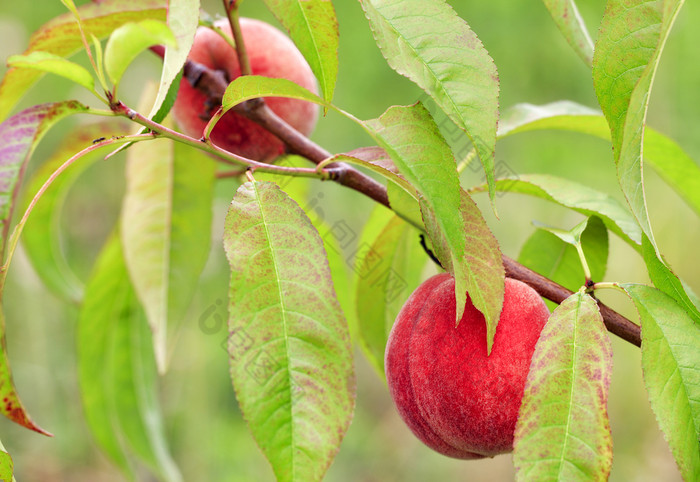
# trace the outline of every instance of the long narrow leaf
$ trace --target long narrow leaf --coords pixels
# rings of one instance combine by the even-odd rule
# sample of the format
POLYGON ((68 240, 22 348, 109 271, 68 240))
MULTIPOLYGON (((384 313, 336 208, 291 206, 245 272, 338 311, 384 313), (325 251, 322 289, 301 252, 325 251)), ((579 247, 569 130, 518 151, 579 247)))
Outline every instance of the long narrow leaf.
POLYGON ((113 235, 103 249, 86 289, 85 299, 78 322, 78 363, 80 387, 86 418, 95 438, 106 453, 127 475, 132 473, 132 457, 137 456, 168 481, 180 481, 181 477, 167 450, 156 392, 157 383, 155 361, 146 319, 129 279, 118 237, 113 235))
MULTIPOLYGON (((613 197, 584 185, 556 176, 537 174, 523 174, 516 177, 499 180, 496 185, 498 191, 525 194, 554 202, 588 216, 595 215, 600 216, 608 228, 637 250, 641 249, 641 233, 637 223, 626 208, 613 197)), ((484 192, 487 186, 481 186, 470 190, 474 192, 484 192)))
POLYGON ((320 85, 322 96, 328 102, 332 101, 338 70, 338 53, 339 37, 338 24, 333 3, 329 0, 263 0, 275 16, 289 32, 291 37, 309 64, 320 85))
POLYGON ((415 187, 421 197, 421 209, 427 232, 433 243, 441 248, 436 253, 442 264, 455 278, 456 322, 462 318, 468 290, 475 305, 485 316, 489 329, 488 344, 490 348, 502 305, 503 287, 500 294, 490 298, 482 298, 480 294, 483 287, 473 275, 476 266, 470 266, 471 259, 466 255, 467 239, 466 223, 461 211, 463 201, 453 154, 428 111, 420 103, 409 107, 397 106, 391 107, 379 118, 365 123, 379 141, 382 148, 388 153, 401 174, 415 187))
POLYGON ((361 0, 378 46, 392 68, 413 81, 425 91, 458 127, 468 135, 484 168, 492 202, 495 198, 494 173, 494 161, 498 112, 499 81, 495 64, 477 36, 444 0, 361 0))
POLYGON ((656 248, 647 211, 642 172, 642 157, 645 121, 654 77, 660 61, 662 51, 674 21, 684 1, 680 0, 662 0, 651 2, 647 0, 608 0, 593 58, 593 77, 596 94, 611 130, 613 147, 619 182, 632 211, 642 230, 656 248))
POLYGON ((574 0, 542 0, 549 11, 555 23, 577 55, 590 67, 592 63, 594 45, 574 0))
POLYGON ((354 404, 354 376, 349 332, 334 291, 321 239, 302 210, 272 182, 248 182, 239 188, 231 204, 225 223, 224 245, 231 270, 228 345, 233 383, 241 409, 258 444, 270 462, 279 481, 315 481, 321 479, 332 461, 350 421, 354 404))
POLYGON ((27 55, 15 55, 8 58, 7 63, 9 67, 20 68, 28 68, 47 73, 52 73, 66 78, 84 87, 94 93, 94 79, 88 70, 80 65, 67 60, 62 57, 47 52, 35 51, 27 55))
POLYGON ((167 23, 176 40, 176 46, 166 46, 162 72, 157 95, 149 116, 159 122, 163 119, 174 103, 174 94, 179 88, 179 77, 193 43, 195 34, 198 26, 200 4, 200 0, 171 0, 168 2, 167 23))
MULTIPOLYGON (((519 104, 506 111, 499 126, 499 139, 512 134, 534 130, 547 129, 564 130, 591 135, 602 139, 611 140, 609 127, 600 112, 569 101, 561 101, 543 105, 519 104)), ((686 202, 700 217, 700 167, 674 140, 647 126, 645 130, 644 145, 644 162, 655 170, 686 202)))
POLYGON ((153 339, 159 370, 164 371, 167 364, 167 330, 184 318, 209 252, 212 214, 211 208, 215 167, 212 160, 199 152, 178 143, 165 140, 136 143, 127 152, 127 188, 121 217, 124 254, 135 289, 146 311, 153 334, 153 339))
MULTIPOLYGON (((45 133, 52 125, 69 115, 79 112, 84 112, 87 108, 76 102, 70 101, 61 103, 40 105, 28 108, 0 124, 0 228, 2 236, 0 240, 0 255, 4 255, 8 238, 9 225, 15 204, 18 186, 32 152, 45 133)), ((40 433, 49 434, 33 423, 22 404, 14 386, 5 343, 5 323, 4 318, 0 312, 0 375, 0 395, 5 401, 0 407, 0 412, 17 423, 40 433)))
MULTIPOLYGON (((465 241, 462 259, 453 258, 454 265, 445 267, 451 271, 464 278, 469 298, 475 307, 484 314, 486 323, 487 343, 487 351, 490 353, 502 307, 505 290, 504 278, 505 274, 499 244, 486 223, 480 210, 466 192, 460 190, 460 214, 465 225, 465 241)), ((433 247, 438 259, 445 259, 449 246, 443 237, 432 235, 433 247)), ((428 234, 436 232, 436 220, 434 214, 421 203, 421 209, 428 234)), ((463 312, 459 311, 457 322, 461 319, 463 312)), ((460 291, 455 299, 459 299, 460 291)), ((465 301, 460 301, 463 307, 465 301)))
POLYGON ((595 300, 580 290, 568 298, 553 312, 543 330, 533 355, 515 431, 514 458, 517 480, 557 480, 561 481, 580 480, 606 481, 612 465, 612 440, 607 410, 608 392, 612 367, 612 351, 609 339, 595 300))
POLYGON ((649 286, 627 284, 622 286, 634 302, 640 315, 642 324, 642 366, 645 384, 651 406, 679 467, 685 481, 700 480, 700 349, 700 327, 673 298, 662 292, 649 286))

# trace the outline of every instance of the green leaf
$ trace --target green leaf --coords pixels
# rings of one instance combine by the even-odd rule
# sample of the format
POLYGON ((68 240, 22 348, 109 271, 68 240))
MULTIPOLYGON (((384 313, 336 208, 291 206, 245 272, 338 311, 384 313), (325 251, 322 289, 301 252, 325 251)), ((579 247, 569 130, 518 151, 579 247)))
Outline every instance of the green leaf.
POLYGON ((662 179, 680 195, 689 206, 700 216, 700 167, 677 143, 670 138, 650 128, 646 128, 644 143, 644 162, 653 168, 662 179))
POLYGON ((219 118, 234 106, 251 99, 261 97, 285 97, 306 100, 312 102, 341 111, 303 87, 293 82, 286 79, 250 75, 239 77, 229 84, 222 98, 222 111, 216 114, 219 118))
MULTIPOLYGON (((499 139, 511 134, 539 129, 552 129, 565 130, 582 133, 610 140, 610 131, 606 122, 599 112, 572 102, 562 101, 540 106, 525 104, 519 104, 506 111, 499 126, 499 139)), ((644 145, 644 162, 655 170, 687 203, 700 217, 700 168, 676 142, 648 126, 645 130, 644 145)))
POLYGON ((112 236, 103 249, 86 289, 85 299, 78 319, 77 334, 78 367, 81 395, 88 425, 101 448, 124 472, 133 477, 132 456, 138 456, 166 481, 183 480, 168 452, 156 390, 158 381, 148 325, 128 276, 118 236, 112 236))
POLYGON ((579 246, 581 243, 581 237, 588 224, 588 219, 586 219, 569 230, 554 228, 535 221, 533 223, 537 228, 551 233, 567 244, 574 246, 579 246))
POLYGON ((12 458, 9 453, 5 452, 3 446, 0 452, 0 480, 5 481, 15 481, 14 476, 13 478, 14 464, 12 458))
POLYGON ((70 12, 77 16, 78 14, 78 10, 75 4, 72 0, 61 0, 61 3, 68 8, 70 12))
POLYGON ((514 450, 514 463, 516 470, 516 480, 560 480, 564 481, 583 480, 607 480, 612 464, 612 440, 607 410, 607 402, 612 364, 612 351, 609 339, 595 300, 580 290, 568 298, 553 312, 543 330, 535 348, 515 429, 514 450))
POLYGON ((673 298, 692 317, 700 324, 700 313, 686 292, 686 290, 681 281, 670 268, 666 265, 664 260, 657 257, 657 254, 647 237, 643 234, 642 251, 643 256, 651 280, 657 288, 673 298))
POLYGON ((229 336, 228 345, 233 383, 241 409, 259 446, 270 462, 279 481, 320 480, 330 464, 350 423, 354 402, 353 358, 348 330, 335 294, 321 239, 301 209, 272 182, 247 182, 239 188, 231 204, 225 223, 224 246, 231 269, 229 336))
MULTIPOLYGON (((183 67, 191 49, 199 23, 200 9, 200 0, 171 0, 168 2, 167 23, 170 30, 175 37, 175 45, 165 45, 165 52, 163 60, 163 66, 156 96, 148 116, 155 122, 162 123, 174 105, 180 86, 183 74, 183 67)), ((124 144, 116 152, 126 149, 132 144, 124 144)), ((145 127, 140 130, 141 134, 146 131, 145 127)))
MULTIPOLYGON (((480 210, 466 192, 460 191, 461 195, 460 214, 465 224, 465 243, 462 258, 452 258, 453 265, 444 266, 448 271, 457 273, 456 278, 461 277, 465 279, 466 290, 456 291, 456 298, 463 308, 467 291, 473 305, 485 316, 487 332, 487 351, 490 353, 502 307, 505 290, 504 280, 505 274, 499 244, 486 223, 480 210)), ((440 260, 447 259, 448 245, 443 237, 432 235, 431 239, 435 254, 440 260)), ((421 208, 428 234, 436 232, 436 221, 431 210, 421 201, 421 208)), ((463 313, 463 309, 456 318, 459 323, 463 313)))
POLYGON ((289 32, 291 37, 308 62, 319 83, 323 98, 328 102, 332 101, 338 70, 338 50, 339 40, 338 23, 333 5, 330 0, 265 0, 266 5, 280 22, 289 32))
MULTIPOLYGON (((538 230, 524 243, 519 256, 518 261, 525 266, 573 291, 578 290, 585 282, 585 276, 576 249, 572 245, 564 243, 559 238, 547 231, 538 230)), ((606 227, 600 218, 594 216, 589 218, 587 226, 581 237, 582 247, 594 281, 603 280, 606 272, 608 253, 608 235, 606 227)))
POLYGON ((27 164, 35 148, 48 130, 55 124, 64 118, 70 115, 87 111, 86 107, 76 101, 67 101, 58 103, 37 105, 26 109, 6 120, 0 126, 0 231, 2 235, 0 242, 0 259, 4 257, 8 236, 9 224, 12 217, 18 187, 27 164))
MULTIPOLYGON (((171 83, 158 109, 152 116, 152 120, 157 123, 163 123, 164 119, 167 117, 175 103, 179 90, 180 84, 185 70, 180 70, 173 81, 171 83)), ((146 128, 142 128, 142 132, 145 132, 146 128)), ((156 105, 160 102, 156 101, 156 105)))
POLYGON ((94 80, 89 71, 80 65, 48 52, 34 51, 27 55, 16 55, 10 56, 7 60, 8 66, 12 68, 26 68, 33 69, 62 76, 84 87, 94 93, 94 80))
POLYGON ((148 19, 137 22, 124 24, 113 31, 107 43, 104 54, 105 69, 109 78, 116 86, 127 68, 140 53, 153 45, 162 44, 172 47, 177 47, 177 40, 167 24, 157 20, 148 19))
POLYGON ((684 480, 700 480, 700 349, 700 327, 675 300, 663 292, 645 285, 627 284, 621 286, 629 294, 638 310, 642 324, 642 366, 645 384, 651 405, 661 429, 664 433, 684 480))
POLYGON ((299 85, 289 80, 280 78, 273 78, 251 75, 237 77, 229 84, 222 98, 222 108, 214 115, 205 128, 204 136, 209 137, 216 123, 227 112, 236 105, 251 99, 263 97, 285 97, 309 101, 334 110, 352 120, 364 128, 363 123, 350 114, 340 109, 299 85))
MULTIPOLYGON (((533 220, 533 224, 540 229, 547 231, 553 234, 565 243, 575 248, 580 263, 583 268, 585 284, 591 283, 593 278, 582 245, 582 236, 589 222, 589 218, 586 219, 569 230, 565 230, 549 227, 533 220)), ((601 220, 598 226, 604 230, 606 230, 601 220)))
POLYGON ((148 117, 157 122, 161 122, 172 107, 179 89, 183 66, 191 49, 198 26, 200 4, 200 0, 169 0, 168 5, 167 24, 175 39, 175 45, 171 46, 166 45, 160 82, 156 99, 148 117))
MULTIPOLYGON (((346 318, 352 335, 356 326, 354 304, 354 295, 351 290, 348 269, 348 263, 333 227, 328 225, 325 219, 323 205, 324 193, 316 193, 309 199, 312 183, 312 179, 304 177, 292 177, 278 174, 257 172, 254 177, 259 181, 271 181, 276 183, 285 193, 302 207, 314 226, 318 231, 323 241, 337 297, 346 318)), ((291 167, 308 167, 308 159, 299 156, 287 155, 275 161, 276 165, 291 167)))
POLYGON ((642 174, 642 149, 646 116, 651 89, 662 51, 683 0, 662 0, 651 2, 644 0, 609 0, 602 21, 593 59, 593 78, 597 96, 610 128, 615 159, 620 184, 633 213, 641 228, 656 248, 647 210, 642 174))
MULTIPOLYGON (((22 234, 21 240, 25 251, 33 267, 43 282, 51 291, 67 300, 78 302, 82 299, 84 286, 82 280, 78 279, 68 264, 61 247, 60 223, 61 213, 67 194, 77 178, 100 157, 100 151, 93 151, 74 163, 70 169, 57 177, 35 205, 22 234)), ((33 173, 26 186, 22 206, 25 211, 33 197, 52 174, 69 158, 95 140, 127 131, 125 124, 114 122, 102 122, 83 126, 73 131, 40 167, 33 173)))
POLYGON ((367 358, 380 376, 384 378, 384 354, 390 330, 404 302, 421 282, 421 276, 427 257, 419 242, 419 233, 403 220, 383 207, 377 206, 367 222, 359 243, 358 256, 355 262, 355 274, 354 285, 358 326, 358 338, 367 358))
MULTIPOLYGON (((87 31, 99 38, 105 38, 116 28, 126 23, 148 18, 165 20, 166 8, 162 0, 104 0, 99 2, 88 3, 78 8, 83 24, 87 31)), ((24 56, 36 51, 43 51, 63 57, 67 57, 82 49, 83 44, 78 25, 72 13, 66 13, 50 21, 35 31, 30 40, 24 56)), ((0 121, 4 120, 23 96, 42 75, 39 71, 24 69, 10 69, 0 84, 0 121)))
MULTIPOLYGON (((554 176, 534 174, 527 175, 523 174, 516 177, 498 180, 496 186, 499 191, 525 194, 557 203, 587 216, 599 216, 608 228, 619 236, 638 251, 641 243, 641 233, 638 225, 627 209, 613 197, 609 195, 572 181, 554 176)), ((470 189, 470 192, 485 192, 485 185, 470 189)))
POLYGON ((161 372, 165 370, 167 363, 167 339, 168 323, 175 327, 184 317, 209 254, 215 165, 212 159, 198 151, 168 139, 136 143, 127 152, 127 185, 121 217, 123 246, 126 262, 137 293, 145 309, 152 330, 157 363, 161 372))
POLYGON ((434 244, 439 237, 444 244, 444 250, 438 256, 444 267, 450 271, 455 278, 455 285, 457 305, 456 322, 461 319, 466 301, 467 281, 467 274, 463 268, 466 236, 464 221, 460 213, 460 188, 456 165, 451 149, 444 139, 430 113, 419 103, 409 107, 397 106, 390 107, 380 118, 364 122, 373 133, 380 145, 389 155, 400 172, 407 181, 414 186, 423 199, 421 210, 425 218, 426 210, 430 211, 433 222, 427 232, 434 244))
POLYGON ((0 440, 0 480, 16 482, 16 480, 13 475, 14 465, 12 458, 0 440))
POLYGON ((570 45, 581 59, 590 67, 592 63, 594 46, 591 38, 574 0, 542 0, 549 11, 555 23, 570 45))
POLYGON ((391 68, 413 81, 425 91, 458 127, 468 135, 484 168, 492 202, 495 198, 494 175, 494 161, 498 115, 499 80, 495 64, 477 36, 444 0, 360 0, 378 46, 391 68))
POLYGON ((519 103, 505 110, 499 123, 498 134, 499 140, 513 134, 535 130, 554 129, 569 130, 588 134, 603 138, 610 139, 610 132, 606 122, 600 111, 591 108, 571 101, 558 101, 547 104, 539 105, 524 103, 519 103))

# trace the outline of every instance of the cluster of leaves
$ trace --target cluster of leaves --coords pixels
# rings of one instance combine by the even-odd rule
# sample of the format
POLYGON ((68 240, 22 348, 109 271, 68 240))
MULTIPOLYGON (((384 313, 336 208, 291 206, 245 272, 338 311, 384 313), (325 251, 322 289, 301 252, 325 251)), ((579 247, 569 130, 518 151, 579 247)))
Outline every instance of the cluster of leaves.
MULTIPOLYGON (((379 206, 368 219, 360 242, 369 248, 350 278, 321 220, 312 221, 300 206, 302 199, 273 182, 250 179, 237 190, 226 218, 224 246, 231 270, 228 343, 232 379, 241 409, 255 438, 280 480, 320 480, 330 465, 352 417, 355 394, 352 341, 355 337, 382 377, 386 336, 403 300, 390 296, 396 278, 414 289, 427 259, 414 241, 423 233, 443 268, 454 276, 457 306, 463 308, 467 293, 485 317, 490 350, 501 310, 505 272, 499 247, 471 196, 486 191, 494 206, 499 189, 534 196, 582 213, 586 219, 570 231, 550 228, 536 232, 524 245, 520 261, 576 292, 555 309, 536 349, 516 433, 514 462, 520 478, 605 479, 612 463, 612 444, 606 406, 612 354, 602 317, 585 281, 603 279, 610 231, 641 253, 655 287, 607 282, 592 288, 615 287, 627 293, 640 313, 642 335, 642 363, 650 402, 685 480, 700 479, 700 317, 696 299, 666 265, 655 243, 644 195, 642 160, 648 162, 700 215, 700 168, 670 139, 644 126, 649 96, 663 46, 683 1, 663 0, 653 2, 609 0, 595 46, 572 1, 544 1, 560 29, 582 60, 589 65, 602 112, 566 101, 541 106, 517 105, 499 115, 499 81, 495 64, 470 26, 443 0, 360 0, 370 27, 389 66, 418 85, 473 144, 469 157, 457 160, 428 109, 420 103, 389 107, 378 119, 360 120, 332 103, 337 73, 338 24, 329 0, 265 0, 309 62, 319 82, 321 97, 285 80, 242 76, 227 87, 219 114, 209 123, 208 131, 225 112, 250 99, 275 95, 306 100, 337 111, 366 131, 378 146, 335 156, 302 175, 325 177, 324 165, 339 161, 365 169, 385 180, 391 211, 379 206), (499 180, 494 169, 496 142, 506 136, 541 129, 568 130, 611 140, 625 206, 606 194, 572 181, 538 173, 499 180), (463 189, 458 172, 475 157, 483 166, 487 184, 463 189)), ((76 8, 70 0, 62 1, 71 10, 36 31, 25 54, 9 59, 10 69, 0 85, 0 151, 3 181, 0 196, 3 260, 2 283, 20 236, 39 275, 57 293, 82 305, 78 327, 81 389, 87 420, 102 449, 129 474, 139 459, 166 481, 181 478, 168 452, 157 403, 156 372, 167 369, 168 333, 182 320, 208 255, 215 163, 191 145, 207 146, 172 131, 166 119, 200 16, 198 2, 185 0, 105 0, 76 8), (56 219, 67 191, 85 166, 115 145, 127 145, 127 188, 120 220, 85 285, 73 277, 55 244, 56 219), (11 234, 9 228, 24 170, 43 134, 62 118, 79 113, 128 117, 148 128, 138 135, 121 135, 127 128, 110 120, 75 133, 27 182, 26 212, 11 234), (119 103, 117 87, 129 64, 141 51, 155 44, 166 45, 162 74, 154 99, 141 106, 151 113, 136 120, 135 111, 119 103), (103 112, 72 101, 38 105, 7 118, 20 97, 44 72, 65 76, 93 93, 111 108, 103 112), (88 49, 102 93, 97 90, 92 72, 66 58, 82 48, 88 49)), ((0 360, 0 412, 30 429, 44 431, 30 420, 16 394, 3 342, 0 360)))

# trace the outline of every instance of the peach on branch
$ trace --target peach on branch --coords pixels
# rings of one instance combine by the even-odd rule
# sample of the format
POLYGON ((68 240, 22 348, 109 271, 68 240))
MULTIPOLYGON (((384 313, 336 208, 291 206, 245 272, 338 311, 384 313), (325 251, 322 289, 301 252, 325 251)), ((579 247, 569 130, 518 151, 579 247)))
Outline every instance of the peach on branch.
POLYGON ((487 356, 485 319, 468 298, 461 322, 455 328, 455 312, 454 279, 448 274, 439 274, 425 281, 409 298, 398 315, 390 334, 385 355, 385 371, 390 392, 400 415, 416 436, 431 448, 447 456, 464 459, 488 457, 512 451, 514 430, 535 345, 549 316, 549 310, 538 293, 522 282, 506 277, 504 304, 497 328, 491 354, 487 356))
MULTIPOLYGON (((273 78, 285 78, 317 94, 316 80, 307 62, 291 40, 275 27, 256 19, 240 18, 240 25, 253 74, 273 78)), ((229 111, 216 125, 211 134, 211 141, 216 145, 238 155, 259 161, 270 161, 286 151, 283 142, 259 125, 237 113, 229 111)), ((211 69, 222 71, 229 82, 241 75, 237 53, 222 37, 211 29, 200 27, 196 34, 193 46, 188 58, 211 69)), ((218 106, 211 103, 205 94, 183 79, 173 109, 174 117, 183 132, 192 137, 200 138, 206 125, 218 106)), ((293 127, 305 135, 309 135, 314 128, 318 115, 318 106, 309 102, 286 98, 265 98, 266 102, 273 111, 293 127)), ((231 30, 228 21, 219 21, 215 23, 231 38, 231 30)))

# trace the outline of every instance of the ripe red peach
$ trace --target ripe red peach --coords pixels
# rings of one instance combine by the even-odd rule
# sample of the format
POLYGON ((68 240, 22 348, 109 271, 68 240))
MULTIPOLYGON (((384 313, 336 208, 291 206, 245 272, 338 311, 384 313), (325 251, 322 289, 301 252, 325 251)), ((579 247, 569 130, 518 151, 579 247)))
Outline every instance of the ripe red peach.
MULTIPOLYGON (((275 27, 256 19, 240 18, 241 28, 253 74, 269 77, 288 79, 317 94, 316 80, 307 62, 291 40, 275 27)), ((213 143, 236 154, 259 161, 270 161, 285 151, 283 143, 276 137, 252 121, 230 110, 216 125, 210 138, 213 143)), ((210 68, 223 71, 229 82, 240 76, 240 69, 236 52, 227 42, 211 29, 200 27, 197 32, 189 58, 210 68)), ((190 136, 198 138, 202 136, 205 125, 218 106, 208 105, 206 96, 183 78, 173 110, 174 118, 183 132, 190 136)), ((271 109, 293 127, 305 135, 309 135, 315 126, 318 114, 318 106, 309 102, 285 98, 266 98, 266 102, 271 109)), ((232 32, 226 19, 216 23, 230 38, 232 32)))
POLYGON ((415 435, 429 447, 447 456, 464 459, 488 457, 512 451, 514 430, 535 345, 549 315, 549 310, 538 293, 522 282, 506 277, 504 304, 497 328, 491 354, 487 356, 485 319, 468 298, 460 324, 455 328, 454 279, 448 274, 439 274, 425 281, 409 298, 398 315, 389 337, 385 357, 385 369, 389 390, 400 415, 415 435))

